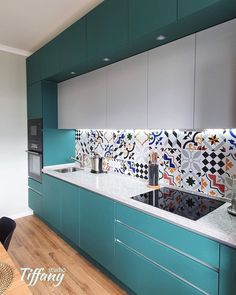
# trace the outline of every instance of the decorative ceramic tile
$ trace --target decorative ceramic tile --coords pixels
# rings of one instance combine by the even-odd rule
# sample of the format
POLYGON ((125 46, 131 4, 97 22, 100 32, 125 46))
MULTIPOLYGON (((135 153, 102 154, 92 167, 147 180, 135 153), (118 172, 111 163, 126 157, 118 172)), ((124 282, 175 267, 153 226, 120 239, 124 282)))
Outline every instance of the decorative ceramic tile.
POLYGON ((148 164, 139 163, 135 163, 135 176, 142 179, 148 179, 148 164))
POLYGON ((78 158, 80 154, 85 154, 86 166, 91 167, 90 157, 95 151, 105 158, 104 163, 104 170, 130 175, 145 179, 148 179, 148 164, 150 160, 150 154, 155 151, 158 155, 159 173, 159 177, 160 183, 168 184, 190 190, 198 191, 215 196, 229 196, 231 192, 230 187, 232 181, 232 177, 236 174, 236 129, 229 129, 225 130, 188 131, 170 130, 153 130, 149 131, 139 130, 118 130, 114 131, 106 130, 76 130, 75 139, 75 153, 78 158))
POLYGON ((207 173, 201 177, 201 191, 204 193, 214 197, 224 197, 225 187, 225 179, 223 176, 211 174, 212 173, 207 173))
POLYGON ((226 147, 225 130, 221 129, 215 129, 217 130, 212 129, 210 130, 206 130, 203 134, 203 140, 202 144, 203 150, 216 151, 220 149, 222 150, 223 148, 223 151, 226 147))
POLYGON ((77 134, 77 137, 80 142, 81 147, 80 151, 81 150, 83 154, 89 154, 91 155, 93 153, 94 149, 95 142, 94 141, 93 136, 90 130, 79 130, 77 134))
POLYGON ((169 148, 181 148, 182 144, 181 143, 181 132, 178 130, 165 130, 164 133, 165 137, 166 135, 167 140, 164 146, 164 147, 169 148))
POLYGON ((136 168, 134 162, 130 161, 118 160, 113 160, 113 164, 112 162, 113 168, 113 172, 127 175, 134 176, 135 176, 135 170, 136 168))
POLYGON ((125 139, 123 149, 123 159, 127 161, 130 160, 134 161, 135 145, 136 145, 135 141, 135 137, 134 130, 130 130, 125 132, 125 139))
POLYGON ((225 133, 226 143, 226 148, 228 152, 231 152, 236 151, 236 129, 227 129, 225 133))
POLYGON ((178 169, 174 168, 166 168, 164 171, 163 176, 163 178, 162 182, 168 185, 179 187, 181 186, 181 175, 178 169))
POLYGON ((202 162, 202 173, 204 174, 209 173, 213 174, 224 175, 225 171, 225 154, 220 150, 214 151, 210 151, 204 150, 206 151, 202 151, 202 156, 201 154, 202 162))
POLYGON ((134 160, 137 164, 138 163, 148 164, 149 160, 149 136, 148 132, 144 131, 135 131, 135 143, 134 156, 134 160))
POLYGON ((114 142, 113 155, 114 159, 124 160, 128 161, 129 160, 134 160, 135 139, 134 132, 135 131, 119 131, 114 133, 114 142))
POLYGON ((236 178, 236 150, 235 153, 231 152, 228 155, 227 153, 225 167, 225 171, 228 177, 234 178, 233 177, 235 176, 236 178))
POLYGON ((196 173, 194 174, 200 173, 201 176, 201 151, 199 150, 182 150, 181 163, 182 166, 181 167, 182 173, 186 173, 188 171, 196 173))
POLYGON ((182 188, 187 189, 185 190, 200 191, 201 187, 201 173, 196 173, 193 171, 182 172, 182 188))
POLYGON ((91 137, 94 143, 94 152, 98 153, 100 156, 105 157, 111 157, 113 153, 113 132, 111 131, 92 130, 91 133, 91 137))
POLYGON ((104 172, 111 172, 113 171, 112 164, 112 157, 108 158, 110 157, 105 157, 103 161, 103 166, 102 168, 104 172))
POLYGON ((164 154, 163 158, 164 162, 164 166, 167 168, 172 168, 180 170, 181 166, 181 150, 179 149, 171 148, 167 148, 164 150, 164 154))
POLYGON ((181 135, 182 149, 199 150, 201 150, 202 147, 203 135, 201 132, 191 131, 183 131, 185 132, 181 132, 181 135))
POLYGON ((149 134, 149 145, 150 149, 158 149, 162 148, 166 145, 167 139, 167 137, 163 130, 157 130, 155 131, 151 131, 149 134))

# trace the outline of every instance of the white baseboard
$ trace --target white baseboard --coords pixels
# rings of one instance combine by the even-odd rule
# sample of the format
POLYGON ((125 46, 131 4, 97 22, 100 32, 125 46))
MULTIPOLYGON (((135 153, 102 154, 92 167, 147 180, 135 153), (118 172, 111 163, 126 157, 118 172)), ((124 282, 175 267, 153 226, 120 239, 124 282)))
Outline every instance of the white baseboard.
POLYGON ((10 218, 15 220, 16 219, 24 217, 31 215, 33 215, 33 211, 32 210, 28 210, 30 211, 20 213, 18 214, 13 215, 9 216, 10 218))

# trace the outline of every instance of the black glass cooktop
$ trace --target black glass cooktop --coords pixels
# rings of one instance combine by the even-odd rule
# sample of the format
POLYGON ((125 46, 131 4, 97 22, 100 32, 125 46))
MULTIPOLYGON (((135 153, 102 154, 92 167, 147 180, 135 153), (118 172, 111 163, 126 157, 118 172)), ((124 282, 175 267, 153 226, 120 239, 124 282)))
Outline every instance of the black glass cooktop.
POLYGON ((200 196, 174 189, 165 187, 160 189, 150 192, 133 197, 131 198, 143 203, 149 204, 150 205, 173 213, 188 218, 192 220, 197 220, 202 217, 218 208, 219 207, 224 204, 224 202, 210 198, 200 196))

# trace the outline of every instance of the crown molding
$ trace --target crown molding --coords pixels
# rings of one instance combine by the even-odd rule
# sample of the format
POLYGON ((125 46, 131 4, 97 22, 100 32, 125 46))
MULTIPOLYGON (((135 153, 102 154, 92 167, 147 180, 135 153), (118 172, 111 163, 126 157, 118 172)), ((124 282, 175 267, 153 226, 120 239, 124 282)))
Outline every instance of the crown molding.
POLYGON ((28 57, 29 56, 33 53, 32 52, 23 50, 21 49, 16 48, 7 46, 2 44, 0 44, 0 51, 8 52, 11 53, 24 56, 28 57))

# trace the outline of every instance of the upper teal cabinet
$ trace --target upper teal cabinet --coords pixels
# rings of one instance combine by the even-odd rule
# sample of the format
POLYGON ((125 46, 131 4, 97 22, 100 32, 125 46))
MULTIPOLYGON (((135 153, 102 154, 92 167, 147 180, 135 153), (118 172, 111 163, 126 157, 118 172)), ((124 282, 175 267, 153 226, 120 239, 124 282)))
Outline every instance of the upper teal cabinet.
POLYGON ((168 25, 177 21, 177 0, 151 0, 147 1, 139 0, 129 0, 130 22, 130 36, 131 40, 133 40, 142 37, 147 34, 151 33, 160 29, 168 25))
POLYGON ((75 72, 78 75, 85 71, 85 68, 87 64, 87 55, 86 32, 86 18, 84 17, 72 25, 63 32, 58 36, 59 56, 59 70, 64 76, 68 75, 69 79, 71 76, 71 72, 75 72))
POLYGON ((37 82, 41 80, 41 56, 40 51, 37 51, 29 57, 28 57, 26 61, 27 71, 27 84, 29 85, 33 83, 37 82))
POLYGON ((39 82, 28 86, 27 91, 27 115, 28 119, 42 118, 43 116, 43 107, 42 90, 42 86, 41 82, 39 82))
POLYGON ((186 16, 188 16, 192 14, 210 6, 216 3, 222 1, 220 0, 182 0, 178 0, 178 18, 180 19, 186 16))
POLYGON ((94 68, 105 65, 110 62, 113 62, 120 59, 125 57, 124 53, 127 49, 128 43, 128 0, 106 0, 87 15, 87 33, 88 55, 89 63, 90 67, 94 68), (104 60, 104 58, 108 58, 108 61, 104 60))
POLYGON ((55 38, 44 46, 41 50, 41 77, 42 79, 46 79, 50 78, 59 72, 59 39, 57 38, 55 38))

